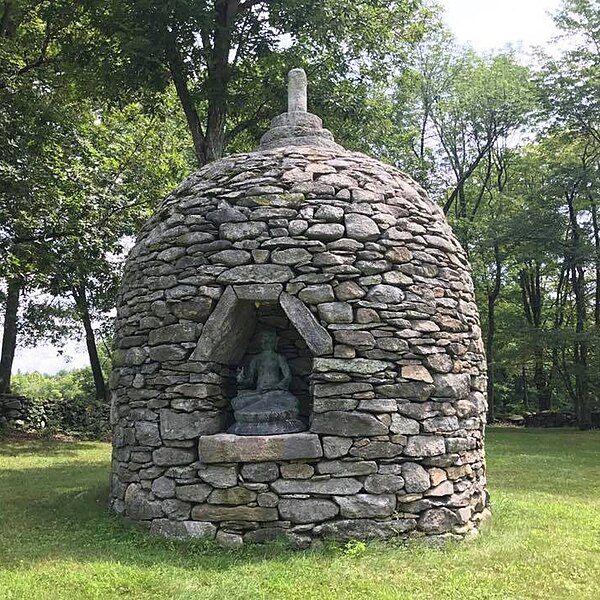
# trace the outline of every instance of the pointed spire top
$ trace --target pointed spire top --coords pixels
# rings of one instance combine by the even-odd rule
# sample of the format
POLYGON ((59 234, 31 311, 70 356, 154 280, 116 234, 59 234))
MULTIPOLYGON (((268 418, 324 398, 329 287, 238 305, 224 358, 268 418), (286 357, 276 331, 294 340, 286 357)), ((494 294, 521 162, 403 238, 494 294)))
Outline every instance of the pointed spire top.
POLYGON ((300 68, 294 68, 288 72, 288 113, 294 113, 298 112, 305 113, 307 112, 307 77, 305 71, 300 68))

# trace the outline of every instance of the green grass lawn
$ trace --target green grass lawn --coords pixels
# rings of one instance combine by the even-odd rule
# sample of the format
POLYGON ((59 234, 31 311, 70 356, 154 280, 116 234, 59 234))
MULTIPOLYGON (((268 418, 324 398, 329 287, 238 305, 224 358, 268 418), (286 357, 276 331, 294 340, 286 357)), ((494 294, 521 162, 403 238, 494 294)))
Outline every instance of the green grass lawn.
POLYGON ((488 436, 488 462, 494 517, 491 527, 475 540, 438 549, 421 546, 370 545, 358 555, 333 546, 316 551, 292 551, 274 545, 231 551, 200 543, 180 544, 154 538, 108 514, 105 508, 109 465, 109 444, 99 443, 67 443, 40 441, 0 441, 0 598, 37 600, 102 598, 203 599, 273 598, 420 599, 538 598, 543 599, 600 598, 600 432, 581 432, 569 430, 538 430, 490 429, 488 436))

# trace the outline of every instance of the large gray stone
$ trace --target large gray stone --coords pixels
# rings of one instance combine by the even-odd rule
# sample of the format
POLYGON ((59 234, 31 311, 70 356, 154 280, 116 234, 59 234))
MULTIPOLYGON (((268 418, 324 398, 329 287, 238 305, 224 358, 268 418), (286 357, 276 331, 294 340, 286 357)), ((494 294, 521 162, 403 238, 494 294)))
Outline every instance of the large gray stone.
POLYGON ((372 334, 366 331, 352 330, 337 330, 335 333, 335 340, 339 343, 351 346, 367 348, 372 348, 376 345, 372 334))
POLYGON ((310 433, 298 433, 281 435, 261 436, 240 436, 222 433, 208 436, 202 436, 199 441, 199 450, 200 460, 205 463, 246 462, 250 460, 254 462, 264 462, 313 458, 320 458, 322 454, 322 448, 318 436, 310 433))
POLYGON ((378 372, 386 370, 389 366, 388 363, 380 360, 358 358, 354 359, 317 358, 316 358, 313 363, 313 367, 316 372, 323 372, 336 371, 353 374, 364 375, 372 375, 378 372))
POLYGON ((382 385, 378 387, 378 391, 383 397, 392 398, 405 399, 418 402, 425 402, 432 394, 434 389, 434 385, 418 382, 402 382, 402 383, 382 385))
POLYGON ((227 521, 256 521, 261 522, 278 520, 277 508, 238 506, 223 506, 203 504, 193 507, 191 515, 193 520, 214 522, 227 521))
POLYGON ((453 432, 459 429, 459 424, 456 416, 442 416, 440 417, 433 417, 423 421, 423 432, 453 432))
POLYGON ((259 264, 252 264, 234 267, 225 271, 216 278, 219 283, 228 284, 273 283, 283 283, 288 281, 294 276, 289 266, 283 265, 259 264))
POLYGON ((250 302, 244 302, 239 299, 231 286, 224 291, 215 308, 205 324, 195 350, 190 359, 200 361, 212 361, 224 363, 235 363, 241 359, 247 342, 252 333, 255 314, 254 305, 250 302))
POLYGON ((280 514, 283 519, 292 521, 294 523, 314 523, 324 521, 334 517, 338 514, 339 508, 334 502, 324 499, 287 499, 285 498, 279 501, 278 507, 280 514))
POLYGON ((339 301, 345 301, 363 298, 366 294, 365 290, 359 285, 355 282, 350 280, 348 281, 344 281, 338 284, 335 289, 335 295, 339 301))
POLYGON ((249 284, 247 285, 234 285, 234 290, 237 296, 240 300, 263 301, 277 301, 283 290, 283 286, 280 284, 249 284))
POLYGON ((221 238, 234 242, 250 238, 256 238, 267 231, 267 225, 262 222, 240 222, 236 223, 223 223, 218 230, 221 238))
POLYGON ((364 444, 353 447, 350 451, 350 454, 368 460, 380 458, 393 458, 402 454, 404 445, 387 441, 381 441, 371 440, 364 444))
POLYGON ((364 215, 352 213, 346 215, 345 218, 346 233, 349 238, 356 239, 362 241, 377 239, 380 233, 379 228, 373 219, 364 215))
POLYGON ((135 433, 138 444, 146 446, 160 446, 162 442, 160 436, 158 423, 145 421, 138 421, 135 425, 135 433))
POLYGON ((320 318, 327 323, 352 323, 353 319, 353 313, 351 305, 341 302, 327 302, 318 305, 318 309, 320 318))
POLYGON ((401 490, 404 486, 404 479, 400 476, 392 474, 374 474, 369 476, 365 479, 364 486, 366 491, 372 494, 386 494, 390 493, 393 494, 401 490))
POLYGON ((153 481, 151 486, 152 492, 157 498, 169 498, 175 496, 175 481, 171 478, 162 476, 158 478, 153 481))
POLYGON ((397 519, 386 521, 379 521, 367 519, 350 519, 334 521, 317 526, 314 530, 315 535, 325 538, 335 539, 340 541, 361 540, 380 540, 393 538, 416 528, 416 521, 413 519, 397 519))
POLYGON ((244 480, 252 482, 269 482, 273 481, 279 477, 279 468, 277 464, 273 462, 264 462, 266 463, 244 464, 241 469, 241 474, 244 480))
POLYGON ((464 398, 468 395, 470 388, 470 377, 468 373, 458 374, 434 374, 433 381, 435 387, 434 394, 436 397, 459 398, 464 398))
POLYGON ((362 437, 376 435, 384 435, 388 433, 389 429, 387 426, 371 414, 355 412, 335 411, 331 411, 323 413, 317 413, 313 414, 310 429, 314 432, 322 434, 327 434, 350 437, 355 436, 362 437))
POLYGON ((353 443, 352 439, 333 436, 324 436, 322 439, 324 455, 328 459, 333 459, 347 455, 348 452, 353 443))
POLYGON ((301 300, 309 304, 319 304, 325 302, 329 302, 335 299, 332 286, 328 284, 319 284, 317 285, 311 285, 307 286, 300 291, 298 295, 301 300))
POLYGON ((218 226, 224 223, 243 222, 248 220, 248 217, 239 210, 230 206, 225 203, 217 209, 208 213, 205 218, 218 226))
POLYGON ((300 263, 306 263, 310 261, 312 255, 306 250, 302 248, 291 248, 278 251, 274 251, 271 256, 272 263, 286 265, 296 265, 300 263))
POLYGON ((175 498, 170 498, 162 501, 162 507, 166 517, 175 520, 184 520, 189 518, 190 514, 191 505, 188 503, 175 498))
POLYGON ((222 422, 222 418, 219 414, 200 412, 201 411, 180 413, 169 409, 162 409, 160 412, 160 431, 163 440, 186 440, 195 438, 199 436, 214 433, 221 429, 222 422))
POLYGON ((222 489, 217 489, 212 492, 208 498, 208 503, 212 504, 231 505, 236 505, 247 504, 255 501, 257 496, 256 492, 239 486, 222 489))
POLYGON ((226 488, 235 486, 237 483, 237 475, 236 468, 232 466, 205 465, 199 469, 198 474, 201 479, 212 486, 220 488, 226 488))
POLYGON ((317 224, 310 226, 306 232, 306 236, 310 239, 314 239, 322 241, 332 241, 344 237, 344 226, 340 224, 330 223, 326 223, 324 224, 317 224))
POLYGON ((205 501, 212 490, 212 486, 202 483, 197 484, 183 485, 178 485, 175 492, 178 499, 189 502, 200 503, 205 501))
POLYGON ((449 509, 444 507, 433 508, 426 511, 421 515, 418 521, 418 528, 428 534, 438 534, 445 533, 451 530, 454 525, 458 524, 459 519, 455 513, 449 509))
POLYGON ((314 396, 322 398, 335 397, 343 397, 350 396, 356 393, 371 392, 373 388, 372 384, 361 382, 351 382, 349 383, 334 383, 330 384, 320 383, 314 385, 314 396))
POLYGON ((416 457, 428 457, 440 455, 445 453, 445 442, 443 437, 439 436, 410 436, 404 452, 407 456, 416 457))
POLYGON ((131 483, 127 488, 125 495, 125 510, 128 517, 134 520, 147 520, 157 518, 163 516, 163 510, 160 503, 151 499, 147 491, 143 490, 137 483, 131 483))
POLYGON ((308 347, 315 356, 318 356, 332 353, 333 349, 333 342, 330 335, 324 327, 318 323, 311 311, 297 298, 285 292, 281 294, 280 301, 281 306, 284 312, 306 343, 308 347))
POLYGON ((402 468, 402 473, 405 483, 405 491, 408 493, 421 493, 430 488, 430 478, 427 470, 417 463, 407 462, 409 463, 403 463, 402 468))
POLYGON ((396 497, 392 494, 383 494, 379 495, 371 494, 357 494, 353 496, 336 496, 335 501, 339 504, 342 517, 353 518, 381 518, 391 516, 395 509, 396 505, 396 497))
POLYGON ((173 539, 185 540, 189 538, 204 539, 209 539, 214 538, 217 528, 212 523, 197 521, 173 521, 169 519, 153 519, 150 531, 151 534, 173 539))
POLYGON ((418 434, 420 430, 420 426, 418 421, 403 416, 398 414, 392 414, 392 422, 390 426, 390 431, 395 434, 418 434))
POLYGON ((210 262, 217 264, 222 264, 228 266, 237 266, 250 263, 252 259, 251 254, 244 250, 228 249, 217 252, 210 257, 210 262))
POLYGON ((183 448, 161 447, 154 451, 152 455, 153 461, 157 466, 167 466, 184 465, 189 464, 195 461, 197 457, 196 450, 189 448, 183 448))
POLYGON ((341 476, 352 477, 372 474, 377 472, 377 464, 373 461, 347 461, 334 460, 330 461, 321 461, 318 465, 318 471, 322 474, 330 474, 334 476, 341 476))
POLYGON ((273 490, 279 494, 309 494, 338 495, 352 495, 358 493, 362 488, 361 482, 352 478, 334 478, 326 480, 319 479, 304 480, 282 479, 275 481, 272 485, 273 490))
POLYGON ((397 287, 385 284, 379 284, 372 287, 367 294, 367 300, 378 303, 391 304, 396 304, 401 303, 404 299, 404 292, 397 287))
POLYGON ((177 343, 195 341, 197 336, 196 331, 196 325, 193 323, 182 323, 165 326, 155 329, 150 332, 148 342, 151 346, 168 343, 177 343))

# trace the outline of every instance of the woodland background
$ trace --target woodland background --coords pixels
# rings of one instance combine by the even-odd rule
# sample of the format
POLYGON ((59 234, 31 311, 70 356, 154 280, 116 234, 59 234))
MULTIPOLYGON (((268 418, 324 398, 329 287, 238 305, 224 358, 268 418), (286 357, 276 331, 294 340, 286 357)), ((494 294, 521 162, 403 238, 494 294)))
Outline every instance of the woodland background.
POLYGON ((532 411, 571 411, 581 429, 588 429, 600 404, 600 0, 565 0, 555 19, 562 40, 551 51, 526 57, 514 48, 484 55, 458 44, 444 27, 439 7, 426 0, 164 0, 3 0, 0 4, 0 305, 3 317, 0 393, 14 392, 51 402, 61 428, 99 431, 106 412, 112 314, 123 262, 137 230, 165 195, 195 169, 226 154, 253 149, 271 117, 285 110, 285 75, 291 67, 303 66, 310 82, 309 105, 345 147, 374 155, 414 176, 442 206, 471 260, 486 345, 489 374, 489 420, 532 411), (48 340, 57 345, 74 336, 84 337, 92 368, 49 376, 12 374, 15 348, 48 340))

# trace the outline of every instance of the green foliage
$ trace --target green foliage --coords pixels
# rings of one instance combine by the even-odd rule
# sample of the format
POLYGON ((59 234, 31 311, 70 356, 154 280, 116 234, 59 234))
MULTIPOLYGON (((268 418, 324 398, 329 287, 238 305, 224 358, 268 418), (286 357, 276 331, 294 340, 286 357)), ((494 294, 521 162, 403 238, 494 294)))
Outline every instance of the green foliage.
POLYGON ((436 549, 417 543, 398 546, 369 543, 358 556, 346 554, 340 546, 299 552, 276 545, 254 546, 233 551, 198 542, 178 543, 150 536, 147 531, 109 515, 105 509, 110 467, 110 445, 97 443, 66 443, 32 441, 0 443, 0 539, 0 585, 5 598, 33 597, 42 600, 58 598, 98 599, 122 597, 164 599, 268 599, 421 600, 436 598, 504 600, 510 598, 547 600, 557 598, 596 599, 599 576, 600 528, 598 461, 600 432, 516 430, 490 428, 486 442, 493 515, 492 524, 477 539, 436 549))
POLYGON ((362 555, 366 552, 368 547, 366 543, 358 540, 350 540, 344 545, 343 550, 345 555, 351 557, 358 557, 362 555))

